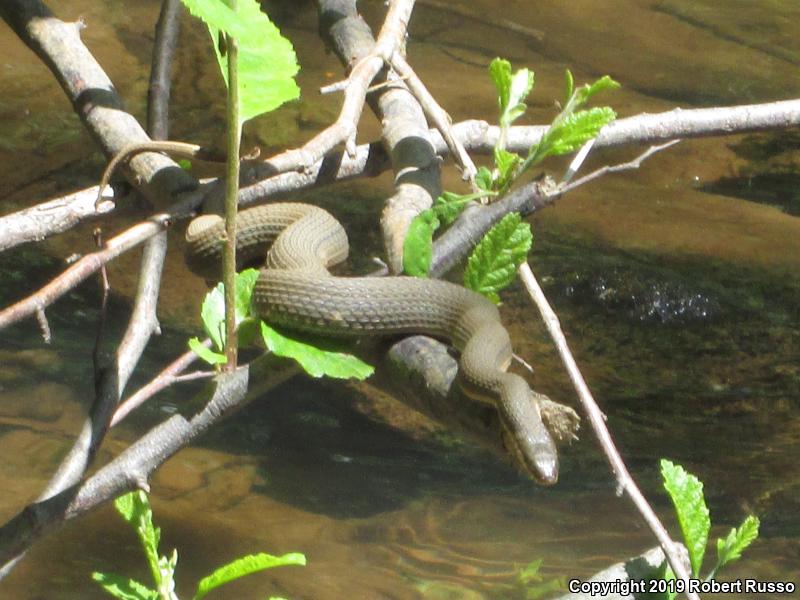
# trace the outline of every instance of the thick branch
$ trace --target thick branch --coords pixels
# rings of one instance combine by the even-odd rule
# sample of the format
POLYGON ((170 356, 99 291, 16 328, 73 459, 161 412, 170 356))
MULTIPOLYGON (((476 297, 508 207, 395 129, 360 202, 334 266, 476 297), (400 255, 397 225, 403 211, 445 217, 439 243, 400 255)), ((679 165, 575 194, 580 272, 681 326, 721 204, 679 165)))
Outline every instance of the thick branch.
MULTIPOLYGON (((675 110, 662 113, 640 115, 617 120, 604 128, 596 142, 595 148, 616 147, 631 144, 649 144, 671 139, 714 136, 783 129, 800 125, 800 99, 772 103, 703 109, 675 110)), ((241 189, 239 197, 241 205, 250 205, 295 191, 363 177, 375 177, 389 167, 388 157, 379 143, 359 145, 353 158, 340 150, 335 150, 304 172, 289 172, 268 176, 241 189)), ((0 218, 0 250, 25 242, 37 240, 65 230, 90 216, 85 201, 85 191, 73 200, 68 197, 55 200, 0 218), (34 225, 38 211, 48 214, 49 225, 34 225), (25 224, 27 233, 15 230, 20 223, 25 224)), ((484 121, 470 120, 453 125, 454 133, 468 151, 485 154, 491 153, 499 135, 499 129, 484 121)), ((510 149, 521 153, 540 138, 545 126, 517 126, 509 129, 510 149)), ((438 132, 430 130, 430 138, 438 155, 446 155, 448 147, 438 132)))
POLYGON ((182 4, 180 0, 163 0, 161 9, 155 32, 155 40, 152 56, 150 82, 148 90, 148 108, 147 129, 151 139, 162 140, 168 139, 169 127, 169 104, 171 88, 171 78, 173 59, 177 43, 177 39, 180 28, 180 18, 182 4))
POLYGON ((148 489, 148 479, 158 466, 229 412, 242 405, 245 398, 250 370, 246 367, 236 371, 219 376, 213 386, 204 390, 201 394, 202 409, 194 415, 175 415, 149 432, 125 451, 87 480, 45 500, 32 503, 0 529, 0 563, 6 563, 23 552, 41 536, 53 530, 67 520, 77 517, 125 492, 139 488, 148 489))
MULTIPOLYGON (((90 133, 108 156, 113 156, 132 143, 147 142, 149 138, 133 116, 121 109, 122 103, 108 77, 80 39, 80 23, 67 23, 55 18, 46 6, 38 0, 6 0, 0 4, 0 14, 18 35, 49 67, 59 82, 90 133)), ((174 195, 196 188, 197 181, 166 156, 156 153, 143 153, 131 159, 130 168, 126 172, 130 180, 154 201, 171 200, 174 195)))
POLYGON ((344 143, 348 154, 353 155, 356 150, 355 135, 369 86, 383 67, 384 63, 403 42, 407 26, 414 4, 414 0, 391 0, 386 18, 372 52, 354 64, 350 73, 344 93, 344 100, 340 114, 336 121, 300 148, 285 152, 268 159, 265 164, 271 170, 270 174, 307 168, 319 161, 336 145, 344 143))
MULTIPOLYGON (((390 156, 395 176, 395 193, 386 201, 381 220, 388 265, 394 273, 402 271, 402 244, 410 222, 419 212, 431 206, 433 201, 441 192, 439 161, 434 152, 423 110, 402 81, 396 80, 393 73, 384 70, 376 80, 387 85, 378 85, 370 95, 370 104, 382 125, 382 138, 390 156)), ((357 11, 355 0, 319 0, 320 30, 324 38, 344 64, 364 59, 376 46, 369 27, 357 11)))

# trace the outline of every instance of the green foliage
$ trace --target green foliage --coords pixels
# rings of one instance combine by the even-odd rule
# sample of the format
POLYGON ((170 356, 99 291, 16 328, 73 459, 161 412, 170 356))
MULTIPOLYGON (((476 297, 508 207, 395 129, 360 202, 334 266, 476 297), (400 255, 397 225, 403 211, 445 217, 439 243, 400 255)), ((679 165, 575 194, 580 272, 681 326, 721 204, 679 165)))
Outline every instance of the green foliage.
POLYGON ((499 123, 502 128, 506 129, 518 118, 523 115, 527 108, 524 102, 534 85, 534 73, 527 69, 521 69, 512 75, 511 63, 505 59, 495 58, 490 64, 489 69, 490 75, 497 89, 499 110, 499 123))
POLYGON ((257 0, 238 0, 235 12, 222 0, 182 0, 191 13, 205 22, 211 36, 221 71, 227 86, 228 78, 227 60, 223 39, 225 34, 236 38, 239 49, 238 59, 239 85, 239 119, 242 123, 260 114, 273 110, 282 104, 299 97, 299 89, 294 80, 299 68, 291 42, 282 36, 277 28, 261 10, 257 0))
POLYGON ((758 518, 753 515, 748 515, 740 527, 731 529, 726 539, 717 539, 717 565, 712 572, 711 578, 722 567, 741 558, 742 552, 758 537, 760 522, 758 518))
POLYGON ((403 264, 404 271, 409 275, 420 277, 427 277, 430 269, 432 258, 432 245, 433 235, 440 225, 440 221, 433 209, 425 209, 411 221, 404 243, 403 264))
POLYGON ((315 378, 324 376, 343 379, 353 378, 363 380, 370 376, 374 372, 374 368, 352 355, 330 349, 325 349, 318 347, 322 340, 316 339, 311 343, 302 340, 297 337, 289 338, 262 321, 261 326, 262 337, 267 348, 277 355, 296 360, 307 373, 315 378))
MULTIPOLYGON (((171 557, 159 556, 158 549, 160 538, 160 529, 154 526, 152 519, 152 512, 147 495, 141 491, 135 491, 120 497, 115 502, 115 507, 124 520, 135 529, 144 550, 157 590, 151 589, 136 581, 119 575, 96 572, 92 573, 92 578, 111 595, 122 600, 176 600, 174 578, 177 561, 177 550, 173 550, 171 557)), ((246 575, 270 568, 286 565, 306 565, 305 555, 297 553, 286 554, 279 557, 261 553, 240 558, 216 570, 199 582, 194 599, 198 600, 217 587, 246 575)))
MULTIPOLYGON (((355 378, 363 380, 371 375, 374 369, 356 357, 342 352, 318 347, 320 340, 308 342, 296 337, 288 338, 259 319, 251 310, 252 293, 260 273, 257 269, 246 269, 236 275, 235 312, 240 344, 245 345, 260 335, 268 349, 279 355, 297 360, 307 373, 315 377, 328 376, 336 378, 355 378)), ((227 358, 221 352, 225 343, 224 324, 224 285, 220 283, 207 294, 202 306, 201 315, 205 332, 211 339, 217 351, 205 348, 198 338, 191 338, 188 343, 190 348, 202 359, 212 365, 224 364, 227 358)))
MULTIPOLYGON (((433 234, 442 224, 450 225, 466 207, 468 203, 486 196, 488 192, 480 192, 462 195, 449 192, 445 192, 437 198, 432 207, 423 211, 412 220, 404 242, 404 270, 407 274, 418 277, 427 277, 430 269, 432 258, 432 246, 433 234)), ((488 195, 495 195, 495 192, 489 191, 488 195)), ((483 168, 486 173, 489 171, 483 168)))
POLYGON ((509 213, 486 234, 470 256, 464 275, 464 285, 484 295, 497 304, 500 300, 498 292, 510 284, 514 279, 517 267, 525 260, 532 243, 532 236, 529 224, 523 222, 517 213, 509 213))
MULTIPOLYGON (((209 349, 202 345, 198 338, 191 338, 188 343, 191 350, 195 352, 200 358, 212 365, 224 364, 227 360, 223 353, 225 338, 224 286, 221 282, 213 289, 207 293, 201 308, 201 317, 205 332, 212 341, 215 350, 209 349)), ((242 326, 244 321, 250 316, 250 306, 253 288, 260 272, 256 269, 247 269, 236 275, 235 314, 236 326, 242 326)), ((246 340, 238 340, 243 344, 246 340)))
POLYGON ((157 592, 148 588, 140 583, 128 578, 114 574, 107 573, 93 572, 92 579, 96 582, 111 595, 122 600, 158 600, 159 596, 157 592))
POLYGON ((250 574, 263 570, 280 566, 293 565, 306 566, 306 557, 299 553, 292 553, 281 556, 275 556, 264 553, 249 555, 233 561, 217 569, 198 583, 197 590, 193 600, 200 600, 210 591, 224 584, 250 574))
MULTIPOLYGON (((619 85, 607 76, 575 89, 571 72, 566 71, 566 101, 563 109, 556 117, 539 142, 531 147, 525 159, 506 149, 508 131, 513 122, 522 116, 527 108, 525 102, 534 85, 534 75, 528 68, 513 72, 509 61, 495 57, 489 67, 489 73, 497 92, 498 101, 500 134, 493 152, 493 169, 481 166, 475 176, 476 193, 463 195, 445 191, 437 200, 432 208, 424 211, 412 221, 404 243, 404 271, 409 275, 421 277, 427 276, 431 263, 433 235, 440 225, 452 223, 469 202, 489 196, 499 196, 505 194, 520 176, 547 157, 575 151, 595 136, 603 126, 615 118, 615 112, 607 107, 579 110, 593 96, 601 91, 615 88, 619 85)), ((525 258, 530 242, 525 246, 521 240, 504 240, 509 246, 501 251, 499 236, 496 241, 476 248, 469 260, 465 281, 468 286, 480 291, 498 303, 497 291, 512 282, 517 268, 525 258)), ((512 230, 499 230, 510 235, 512 230)), ((516 235, 525 237, 521 231, 516 235)))
POLYGON ((575 89, 572 74, 567 70, 566 83, 567 96, 564 106, 543 135, 540 141, 529 149, 528 155, 518 169, 522 172, 537 164, 549 156, 563 154, 575 151, 598 134, 601 128, 616 118, 616 114, 610 107, 602 107, 579 111, 593 96, 602 91, 619 88, 619 84, 608 76, 604 76, 591 84, 587 84, 575 89))
MULTIPOLYGON (((703 484, 693 475, 685 471, 682 467, 662 458, 661 470, 665 488, 674 504, 683 535, 685 545, 688 549, 693 577, 699 578, 711 524, 709 513, 703 493, 703 484)), ((714 578, 720 568, 740 558, 743 551, 758 537, 759 519, 752 515, 748 515, 740 527, 731 529, 725 539, 716 539, 717 561, 715 566, 703 580, 707 581, 714 578)), ((664 580, 675 580, 675 574, 664 564, 664 580)), ((668 600, 674 599, 678 594, 674 591, 659 595, 668 600)))
POLYGON ((115 499, 115 507, 124 520, 133 527, 136 532, 148 562, 153 579, 157 590, 152 590, 133 580, 118 575, 95 572, 92 576, 106 591, 118 598, 133 599, 169 598, 174 589, 173 575, 177 560, 177 552, 173 551, 172 558, 159 557, 158 548, 160 540, 160 528, 155 527, 152 520, 152 512, 146 493, 137 490, 115 499))
POLYGON ((554 592, 566 590, 565 582, 563 577, 559 577, 547 580, 541 575, 540 570, 542 563, 542 559, 538 559, 533 561, 520 570, 517 576, 518 583, 524 590, 524 596, 525 600, 537 600, 554 592))
POLYGON ((667 460, 661 460, 661 471, 665 488, 671 497, 688 551, 693 575, 698 576, 701 568, 706 547, 711 523, 709 513, 703 494, 703 485, 695 476, 688 473, 679 465, 675 465, 667 460))

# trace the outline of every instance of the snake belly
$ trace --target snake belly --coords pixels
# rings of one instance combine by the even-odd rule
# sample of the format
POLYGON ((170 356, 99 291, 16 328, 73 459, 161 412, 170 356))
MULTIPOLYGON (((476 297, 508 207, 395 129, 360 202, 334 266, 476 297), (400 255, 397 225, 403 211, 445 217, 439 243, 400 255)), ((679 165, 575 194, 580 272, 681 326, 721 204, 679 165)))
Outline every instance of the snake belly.
MULTIPOLYGON (((449 340, 460 353, 459 382, 466 395, 492 404, 498 411, 502 425, 504 444, 520 468, 542 484, 553 484, 558 478, 558 460, 554 441, 542 422, 538 403, 524 379, 506 371, 512 358, 512 346, 496 306, 480 294, 446 281, 408 277, 335 277, 327 269, 347 258, 349 241, 341 224, 325 210, 302 203, 276 203, 240 211, 237 220, 237 261, 241 266, 262 259, 267 248, 266 258, 253 292, 253 306, 257 314, 267 322, 295 330, 332 336, 358 336, 419 333, 449 340)), ((209 279, 218 278, 225 224, 218 215, 202 215, 191 222, 186 234, 186 260, 191 270, 209 279)))

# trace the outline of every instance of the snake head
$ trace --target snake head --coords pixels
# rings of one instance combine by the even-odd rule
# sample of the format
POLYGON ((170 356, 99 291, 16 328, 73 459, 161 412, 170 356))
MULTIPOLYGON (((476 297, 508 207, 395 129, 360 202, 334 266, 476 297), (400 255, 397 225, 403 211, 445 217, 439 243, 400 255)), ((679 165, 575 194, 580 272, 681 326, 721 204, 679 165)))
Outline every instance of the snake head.
POLYGON ((528 401, 508 403, 499 407, 500 418, 503 422, 503 443, 519 467, 541 485, 552 485, 557 482, 559 472, 558 455, 554 440, 542 421, 538 404, 533 393, 528 390, 528 401))

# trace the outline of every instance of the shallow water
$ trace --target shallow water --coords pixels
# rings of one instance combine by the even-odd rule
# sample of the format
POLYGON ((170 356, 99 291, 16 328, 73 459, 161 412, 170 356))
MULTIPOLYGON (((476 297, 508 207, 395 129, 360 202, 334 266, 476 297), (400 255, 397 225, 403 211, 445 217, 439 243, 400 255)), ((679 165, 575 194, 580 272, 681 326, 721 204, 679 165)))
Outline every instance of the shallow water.
MULTIPOLYGON (((800 366, 800 221, 796 215, 797 133, 686 141, 648 161, 639 171, 605 178, 558 201, 534 219, 533 266, 560 316, 567 336, 635 477, 667 521, 673 523, 667 499, 658 490, 658 458, 669 457, 703 479, 717 536, 753 512, 763 520, 760 540, 721 577, 800 581, 799 456, 800 366)), ((297 378, 242 411, 167 463, 151 482, 156 518, 163 529, 162 552, 179 547, 179 589, 190 594, 192 582, 232 557, 251 552, 305 552, 309 566, 276 570, 234 584, 224 597, 358 598, 525 598, 515 576, 523 565, 542 558, 545 577, 581 577, 654 544, 626 500, 619 498, 590 432, 562 453, 562 479, 554 489, 538 488, 485 454, 384 397, 330 383, 297 378)), ((497 54, 537 71, 529 122, 551 119, 567 65, 580 83, 608 72, 624 85, 606 99, 624 116, 679 107, 763 101, 799 96, 800 8, 773 0, 715 2, 647 0, 521 3, 418 1, 409 42, 409 58, 454 118, 491 118, 496 109, 485 65, 497 54)), ((48 348, 39 341, 34 322, 0 333, 0 519, 7 519, 38 493, 72 439, 91 394, 91 351, 98 306, 96 284, 89 283, 48 311, 55 341, 48 348)), ((0 188, 5 212, 96 181, 102 164, 50 75, 2 24, 0 46, 7 59, 0 78, 0 188)), ((117 571, 145 581, 148 575, 134 537, 108 507, 73 523, 37 545, 0 586, 0 597, 23 598, 105 598, 88 578, 93 569, 117 571)), ((314 89, 341 77, 340 65, 317 42, 313 3, 275 3, 276 17, 299 51, 303 100, 247 127, 248 142, 269 149, 300 143, 336 116, 339 98, 317 95, 314 89)), ((85 18, 84 38, 137 116, 143 115, 149 47, 157 2, 99 4, 76 0, 58 4, 60 18, 85 18)), ((221 135, 222 99, 203 30, 185 19, 176 72, 174 137, 206 143, 221 135)), ((166 332, 147 352, 135 388, 182 350, 195 318, 203 285, 186 274, 179 251, 170 253, 160 315, 166 332)), ((6 305, 58 272, 65 257, 92 247, 89 227, 36 248, 17 249, 0 257, 0 300, 6 305)), ((535 387, 555 398, 574 403, 574 394, 526 298, 516 286, 504 296, 504 318, 511 323, 517 351, 536 366, 535 387)), ((326 201, 345 222, 363 258, 380 252, 374 223, 392 179, 385 176, 305 196, 326 201)), ((191 397, 194 387, 171 389, 126 421, 104 446, 100 464, 191 397)), ((111 268, 114 324, 122 328, 139 256, 129 256, 111 268)), ((636 150, 619 150, 594 157, 594 165, 629 159, 636 150)), ((379 23, 383 2, 360 3, 370 22, 379 23)), ((374 139, 378 128, 368 114, 359 139, 374 139)), ((447 185, 457 186, 457 176, 448 168, 447 185)))

